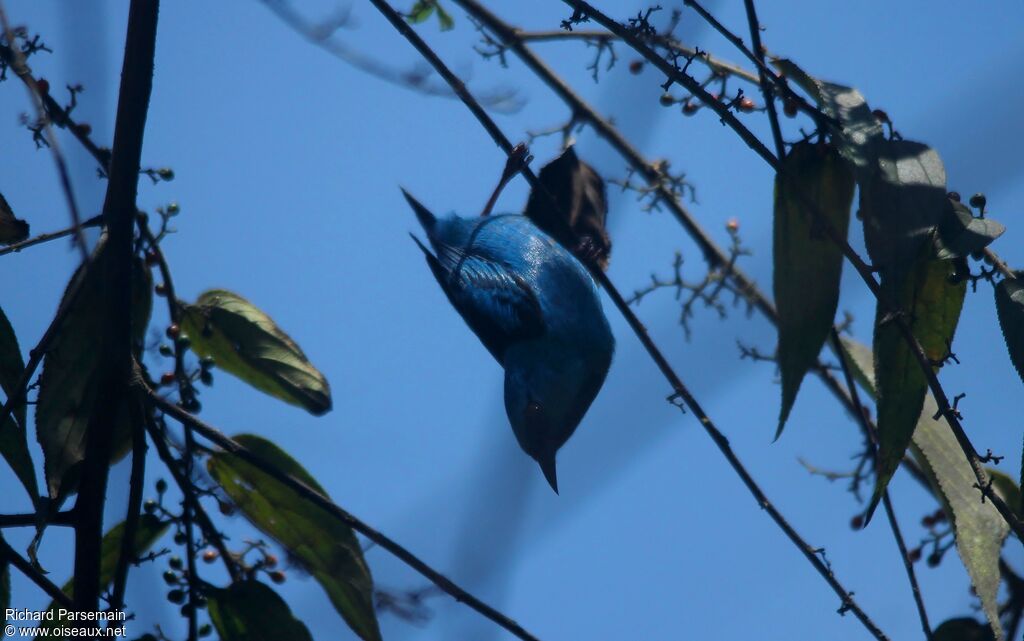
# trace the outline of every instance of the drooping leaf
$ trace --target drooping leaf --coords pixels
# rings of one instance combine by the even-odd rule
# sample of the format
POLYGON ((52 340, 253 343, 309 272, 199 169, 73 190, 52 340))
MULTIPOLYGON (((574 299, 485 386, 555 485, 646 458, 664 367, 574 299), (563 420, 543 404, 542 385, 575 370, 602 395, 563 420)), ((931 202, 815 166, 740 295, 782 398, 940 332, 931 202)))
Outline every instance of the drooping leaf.
MULTIPOLYGON (((120 556, 125 523, 121 522, 104 534, 101 544, 100 584, 103 589, 111 584, 114 579, 117 563, 120 556)), ((153 514, 142 514, 138 520, 135 536, 135 546, 134 553, 136 557, 144 554, 167 532, 171 522, 162 521, 153 514)), ((38 625, 44 628, 62 627, 64 623, 57 617, 49 621, 41 621, 38 625)), ((62 591, 70 597, 74 596, 74 579, 69 579, 62 587, 62 591)), ((48 607, 48 611, 53 610, 59 606, 52 601, 48 607)), ((46 638, 64 638, 49 634, 46 638)))
MULTIPOLYGON (((15 406, 10 416, 0 426, 0 452, 29 494, 34 506, 38 504, 38 488, 35 469, 28 449, 26 431, 26 404, 22 402, 15 406)), ((13 394, 23 373, 24 365, 19 345, 14 331, 2 309, 0 309, 0 386, 8 398, 13 394)))
POLYGON ((538 174, 538 179, 546 194, 531 190, 524 213, 541 229, 553 237, 585 263, 596 262, 602 269, 606 270, 611 250, 611 241, 606 229, 607 205, 605 182, 591 166, 579 159, 574 145, 569 145, 560 156, 543 167, 538 174), (554 198, 556 207, 553 211, 547 194, 554 198))
MULTIPOLYGON (((999 557, 1002 544, 1009 531, 1008 525, 990 501, 982 502, 976 484, 977 480, 953 433, 943 421, 933 419, 938 406, 929 392, 926 397, 913 434, 911 448, 916 461, 929 480, 933 493, 940 502, 953 525, 958 552, 987 615, 994 622, 993 629, 998 625, 996 593, 999 585, 999 557)), ((857 381, 873 397, 875 392, 871 350, 861 343, 844 337, 842 342, 857 381)), ((1005 482, 1012 486, 1012 480, 995 475, 992 480, 997 491, 1012 506, 1012 490, 1005 482)), ((936 630, 935 639, 941 638, 936 630)))
POLYGON ((972 618, 964 617, 951 619, 944 622, 933 631, 933 641, 994 641, 992 631, 972 618))
MULTIPOLYGON (((997 597, 1000 581, 999 559, 1003 542, 1009 532, 1009 526, 989 500, 982 503, 976 484, 977 480, 955 437, 944 421, 933 418, 938 408, 933 396, 928 392, 913 437, 912 450, 919 465, 929 478, 936 494, 940 498, 954 528, 957 549, 997 640, 1004 636, 999 622, 997 597)), ((1010 500, 1006 493, 1009 489, 996 477, 996 489, 1005 500, 1010 500)), ((1006 478, 1010 486, 1016 486, 1011 479, 1006 478)))
POLYGON ((292 404, 303 407, 318 417, 330 410, 332 405, 330 387, 325 377, 313 366, 299 347, 270 317, 237 294, 224 290, 215 289, 203 293, 194 305, 184 305, 182 317, 182 328, 190 339, 192 350, 201 356, 214 358, 218 368, 233 374, 261 391, 292 404))
POLYGON ((454 20, 451 15, 447 12, 441 4, 435 0, 435 4, 437 12, 440 27, 442 31, 447 31, 454 28, 454 20))
MULTIPOLYGON (((349 526, 270 476, 234 455, 227 453, 217 453, 209 458, 208 467, 210 474, 238 506, 249 521, 288 550, 291 557, 319 582, 342 617, 359 636, 368 641, 381 639, 373 604, 372 578, 363 558, 362 551, 349 526)), ((257 436, 243 434, 234 438, 261 459, 294 476, 326 496, 323 490, 302 466, 274 444, 257 436)))
POLYGON ((26 239, 29 235, 29 224, 23 220, 16 218, 9 204, 1 193, 0 195, 0 243, 5 244, 12 244, 26 239))
MULTIPOLYGON (((94 251, 91 261, 76 271, 61 303, 62 308, 68 305, 67 292, 81 280, 81 289, 58 334, 46 353, 37 400, 36 415, 37 438, 44 452, 44 468, 49 496, 59 502, 77 488, 78 465, 84 457, 87 428, 95 409, 100 382, 99 372, 104 354, 108 327, 105 302, 107 260, 106 243, 102 239, 94 251)), ((132 268, 132 338, 136 353, 141 348, 152 307, 151 275, 140 259, 134 258, 132 268)), ((130 431, 119 418, 114 425, 111 464, 129 450, 130 431)), ((119 410, 119 416, 127 415, 119 410)))
POLYGON ((1013 279, 1008 278, 1003 280, 995 286, 995 301, 998 319, 1010 358, 1020 377, 1024 382, 1024 279, 1024 271, 1016 272, 1017 277, 1013 279))
POLYGON ((939 155, 931 148, 924 144, 906 140, 884 140, 877 144, 878 153, 876 170, 860 177, 860 212, 864 222, 865 244, 874 267, 880 271, 883 288, 890 292, 897 290, 925 249, 940 222, 948 217, 951 204, 947 196, 945 170, 939 155))
POLYGON ((419 24, 424 22, 429 19, 434 12, 437 4, 431 0, 418 0, 406 14, 407 21, 412 24, 419 24))
POLYGON ((784 161, 775 183, 773 274, 774 295, 779 315, 778 361, 782 380, 782 403, 776 438, 781 434, 805 374, 814 363, 831 329, 838 303, 843 256, 840 248, 823 233, 815 222, 816 209, 840 235, 847 235, 854 187, 854 176, 847 163, 834 148, 805 142, 795 145, 784 161))
POLYGON ((939 223, 936 241, 937 249, 936 256, 941 259, 967 256, 985 248, 1005 231, 1005 226, 989 218, 974 217, 970 209, 958 201, 951 200, 949 208, 939 223))
POLYGON ((225 589, 216 588, 207 590, 208 607, 211 621, 216 629, 221 641, 312 641, 312 637, 304 624, 293 616, 291 609, 271 588, 256 580, 245 580, 232 584, 225 589))
POLYGON ((873 145, 884 141, 883 128, 864 98, 856 89, 833 83, 822 81, 812 77, 790 60, 780 59, 772 62, 783 75, 807 91, 817 102, 823 113, 838 122, 829 126, 834 143, 842 155, 859 170, 871 171, 876 163, 877 152, 873 145))
MULTIPOLYGON (((910 443, 928 388, 927 378, 895 321, 888 319, 881 300, 876 311, 874 347, 878 402, 879 451, 875 490, 867 512, 869 518, 910 443)), ((966 282, 959 276, 967 270, 963 262, 925 258, 920 259, 897 292, 896 302, 908 315, 905 319, 929 359, 935 363, 941 363, 949 352, 966 293, 966 282)))

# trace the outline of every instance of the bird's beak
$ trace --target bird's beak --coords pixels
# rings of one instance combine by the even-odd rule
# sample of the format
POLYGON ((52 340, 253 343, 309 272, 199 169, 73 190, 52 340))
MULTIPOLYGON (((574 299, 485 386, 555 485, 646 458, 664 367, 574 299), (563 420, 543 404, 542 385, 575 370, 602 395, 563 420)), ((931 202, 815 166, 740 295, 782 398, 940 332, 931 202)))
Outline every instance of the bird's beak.
POLYGON ((407 201, 414 211, 420 223, 429 236, 436 222, 436 218, 431 212, 412 196, 403 188, 400 189, 407 201))
POLYGON ((537 459, 545 478, 556 494, 559 493, 558 489, 556 471, 556 466, 554 454, 549 455, 545 455, 537 459))

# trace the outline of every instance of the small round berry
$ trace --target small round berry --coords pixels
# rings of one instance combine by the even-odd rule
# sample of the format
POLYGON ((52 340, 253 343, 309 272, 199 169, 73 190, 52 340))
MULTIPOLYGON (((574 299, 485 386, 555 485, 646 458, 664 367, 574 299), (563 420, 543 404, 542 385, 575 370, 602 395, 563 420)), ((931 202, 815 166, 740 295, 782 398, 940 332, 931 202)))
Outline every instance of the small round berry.
POLYGON ((48 81, 44 78, 40 78, 36 80, 36 85, 40 93, 41 94, 45 95, 49 94, 50 86, 48 81))
POLYGON ((175 323, 173 323, 167 327, 166 333, 169 338, 174 339, 178 338, 181 332, 179 325, 175 323))
POLYGON ((872 111, 872 113, 876 119, 882 123, 891 124, 889 117, 886 112, 880 109, 876 109, 872 111))
POLYGON ((752 112, 755 108, 755 104, 753 100, 747 97, 743 97, 738 101, 737 106, 739 110, 747 113, 752 112))
POLYGON ((851 529, 858 530, 863 527, 864 523, 863 515, 858 514, 851 518, 850 525, 851 529))
POLYGON ((166 344, 160 344, 159 351, 160 355, 166 357, 170 357, 174 355, 172 348, 166 344))
POLYGON ((158 505, 156 501, 152 499, 149 499, 144 502, 143 507, 145 513, 150 514, 154 513, 157 509, 158 505))
POLYGON ((269 573, 270 580, 277 584, 281 584, 285 582, 286 578, 285 573, 279 570, 276 570, 269 573))
POLYGON ((166 209, 166 213, 171 216, 174 216, 180 213, 180 208, 177 202, 172 202, 167 205, 166 209))
POLYGON ((941 554, 937 552, 931 552, 926 559, 926 562, 928 566, 933 568, 938 566, 941 562, 942 558, 941 554))
POLYGON ((166 284, 160 283, 155 285, 154 291, 157 296, 165 297, 168 294, 166 284))
POLYGON ((969 202, 970 206, 977 209, 984 210, 987 203, 986 196, 982 193, 976 193, 970 198, 969 202))
POLYGON ((731 218, 726 222, 726 227, 729 232, 737 232, 740 226, 738 220, 735 218, 731 218))
POLYGON ((958 193, 960 192, 952 191, 947 194, 947 197, 951 200, 955 202, 961 202, 961 195, 958 193))
POLYGON ((166 386, 170 385, 174 383, 176 379, 174 372, 165 372, 161 377, 160 381, 161 385, 166 386))
POLYGON ((914 563, 918 562, 921 558, 922 554, 922 551, 920 547, 912 549, 908 551, 908 557, 911 562, 914 563))
POLYGON ((169 168, 160 168, 157 172, 158 176, 163 180, 170 181, 174 180, 175 176, 174 171, 169 168))
POLYGON ((167 600, 172 603, 179 604, 183 603, 185 600, 185 594, 183 590, 174 589, 167 593, 167 600))
POLYGON ((156 480, 155 487, 159 494, 163 494, 167 489, 167 483, 163 478, 156 480))
POLYGON ((205 356, 200 358, 199 362, 201 369, 206 370, 212 369, 215 365, 215 359, 210 356, 205 356))
POLYGON ((165 582, 169 585, 176 585, 178 582, 178 575, 173 572, 168 570, 163 573, 163 578, 165 582))
POLYGON ((699 109, 699 105, 689 100, 683 103, 682 110, 682 114, 689 116, 696 114, 699 109))
POLYGON ((630 73, 636 75, 640 74, 643 70, 644 64, 643 60, 635 60, 630 63, 629 68, 630 73))
POLYGON ((264 565, 268 568, 272 568, 276 567, 278 563, 278 559, 276 555, 272 554, 267 554, 264 559, 264 565))
POLYGON ((222 501, 218 501, 218 508, 220 513, 226 516, 232 516, 236 510, 232 504, 222 501))
POLYGON ((200 380, 204 385, 209 386, 213 386, 213 376, 211 372, 203 368, 200 373, 200 380))
POLYGON ((169 567, 176 570, 181 570, 183 566, 183 562, 181 558, 175 555, 170 557, 168 561, 169 567))
POLYGON ((206 550, 202 555, 203 561, 207 563, 211 563, 215 561, 218 557, 217 551, 213 550, 206 550))
POLYGON ((158 255, 155 251, 151 249, 145 253, 145 263, 150 266, 158 265, 159 259, 158 255))
POLYGON ((184 350, 190 349, 191 345, 191 341, 188 336, 184 335, 180 335, 175 342, 176 346, 184 350))
POLYGON ((659 100, 662 106, 672 106, 675 102, 675 98, 669 93, 667 92, 662 94, 659 100))
POLYGON ((198 637, 205 637, 209 636, 212 632, 212 626, 209 624, 204 624, 198 628, 198 637))
POLYGON ((923 527, 931 529, 935 524, 935 522, 931 515, 927 515, 922 518, 921 523, 923 527))
POLYGON ((785 98, 783 106, 783 112, 787 117, 792 118, 796 116, 798 112, 798 106, 797 101, 791 98, 785 98))

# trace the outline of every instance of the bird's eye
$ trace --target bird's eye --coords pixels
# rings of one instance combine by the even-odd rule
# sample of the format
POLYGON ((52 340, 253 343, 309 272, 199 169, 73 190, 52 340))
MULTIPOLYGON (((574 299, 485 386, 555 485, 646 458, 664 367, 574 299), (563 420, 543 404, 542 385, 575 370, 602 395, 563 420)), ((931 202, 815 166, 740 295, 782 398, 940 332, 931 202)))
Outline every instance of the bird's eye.
POLYGON ((539 414, 543 411, 541 407, 537 402, 532 401, 527 405, 526 411, 528 415, 535 415, 539 414))

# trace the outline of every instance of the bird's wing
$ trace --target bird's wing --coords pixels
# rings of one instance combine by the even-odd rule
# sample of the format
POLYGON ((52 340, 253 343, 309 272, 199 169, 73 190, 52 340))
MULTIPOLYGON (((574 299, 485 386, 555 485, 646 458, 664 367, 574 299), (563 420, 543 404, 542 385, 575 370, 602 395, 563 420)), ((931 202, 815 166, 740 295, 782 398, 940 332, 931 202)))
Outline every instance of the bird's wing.
POLYGON ((453 305, 495 358, 500 362, 507 346, 517 341, 538 337, 544 333, 544 323, 540 305, 534 293, 524 279, 502 264, 486 257, 465 254, 458 248, 435 242, 437 257, 416 240, 425 255, 432 272, 453 305))

